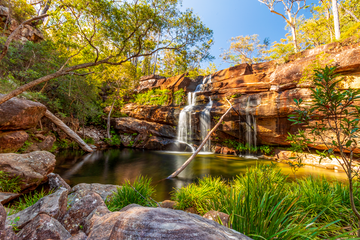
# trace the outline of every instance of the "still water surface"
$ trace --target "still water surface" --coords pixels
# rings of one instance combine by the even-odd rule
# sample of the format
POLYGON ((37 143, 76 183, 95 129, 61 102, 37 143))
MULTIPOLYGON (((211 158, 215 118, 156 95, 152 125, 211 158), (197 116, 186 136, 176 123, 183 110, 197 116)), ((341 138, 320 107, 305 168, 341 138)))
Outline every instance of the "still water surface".
MULTIPOLYGON (((194 161, 175 179, 167 180, 166 178, 184 163, 189 157, 191 153, 179 153, 155 151, 146 151, 130 149, 112 149, 103 151, 97 151, 91 154, 83 155, 76 152, 68 151, 60 152, 57 156, 57 165, 54 171, 59 174, 73 186, 80 183, 92 183, 113 184, 122 185, 126 179, 132 182, 140 175, 151 177, 156 190, 155 200, 160 201, 171 198, 169 194, 175 188, 180 188, 189 184, 206 175, 219 176, 228 180, 245 173, 246 169, 260 163, 271 165, 272 161, 261 159, 250 159, 227 155, 209 154, 198 155, 194 161)), ((297 177, 301 177, 311 175, 323 175, 328 178, 336 178, 343 181, 346 177, 344 173, 310 166, 305 166, 296 173, 297 177)), ((286 174, 293 178, 291 170, 287 164, 280 163, 276 163, 282 170, 286 174)))

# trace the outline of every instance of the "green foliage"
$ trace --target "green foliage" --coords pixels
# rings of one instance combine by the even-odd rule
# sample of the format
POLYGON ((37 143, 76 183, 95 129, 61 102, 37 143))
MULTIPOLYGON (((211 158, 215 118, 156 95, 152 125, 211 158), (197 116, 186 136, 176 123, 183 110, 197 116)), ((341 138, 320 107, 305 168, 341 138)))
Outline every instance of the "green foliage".
POLYGON ((85 143, 90 144, 95 144, 95 142, 93 138, 89 137, 88 137, 84 139, 85 143))
POLYGON ((176 206, 177 209, 181 209, 183 210, 187 208, 193 207, 202 215, 204 214, 212 208, 211 202, 207 200, 212 198, 212 201, 216 201, 220 195, 226 194, 228 190, 228 186, 226 184, 220 177, 214 177, 208 176, 199 180, 198 184, 193 183, 183 188, 172 191, 173 199, 179 202, 176 206))
POLYGON ((262 154, 269 155, 274 151, 273 147, 265 145, 259 146, 249 146, 249 144, 248 143, 244 144, 234 140, 228 139, 224 141, 223 144, 228 147, 234 149, 239 152, 243 153, 245 152, 256 153, 261 152, 262 154))
POLYGON ((259 165, 248 170, 245 175, 235 177, 237 178, 228 184, 224 182, 219 178, 206 177, 197 184, 191 184, 187 187, 176 190, 172 193, 172 198, 180 203, 175 206, 179 209, 185 209, 189 207, 193 207, 200 213, 204 213, 211 210, 215 210, 224 212, 230 215, 229 225, 234 229, 254 239, 317 239, 336 235, 340 234, 344 237, 351 236, 349 232, 344 232, 341 227, 349 223, 349 216, 341 215, 349 210, 341 208, 337 200, 329 206, 338 206, 331 211, 327 205, 332 197, 342 199, 343 192, 339 191, 344 186, 336 187, 342 183, 327 183, 319 181, 314 178, 309 178, 304 180, 304 184, 299 191, 296 184, 287 181, 287 176, 283 175, 280 170, 273 165, 259 165), (329 213, 337 211, 338 215, 332 218, 328 218, 329 213), (306 184, 314 186, 309 189, 305 189, 306 184), (315 206, 323 198, 324 203, 315 206), (318 194, 323 195, 320 198, 316 196, 318 194), (306 195, 303 200, 303 195, 306 195))
POLYGON ((185 97, 186 97, 184 89, 181 89, 173 93, 173 103, 176 105, 182 105, 180 104, 184 103, 185 97))
POLYGON ((20 231, 21 230, 17 227, 17 223, 20 219, 19 215, 18 217, 17 217, 13 220, 10 221, 10 226, 12 226, 13 231, 16 233, 20 231))
POLYGON ((133 203, 138 204, 142 206, 147 206, 152 207, 156 206, 151 198, 155 191, 151 184, 151 178, 144 177, 142 176, 138 176, 132 185, 130 181, 126 181, 122 187, 117 189, 117 190, 110 199, 105 202, 110 211, 119 211, 124 207, 128 205, 133 203))
POLYGON ((10 192, 17 193, 21 191, 21 187, 20 186, 22 183, 23 182, 19 176, 14 177, 3 171, 0 171, 0 188, 2 192, 10 192))
POLYGON ((153 89, 143 93, 141 93, 134 96, 134 102, 140 105, 154 105, 159 106, 168 105, 171 95, 171 91, 167 89, 162 90, 158 89, 153 89))
POLYGON ((18 151, 20 153, 24 153, 33 143, 30 141, 26 140, 24 144, 18 151))
POLYGON ((106 138, 105 137, 104 141, 111 146, 120 146, 121 144, 121 138, 120 136, 116 134, 116 131, 112 129, 113 130, 110 130, 111 137, 110 139, 106 138))

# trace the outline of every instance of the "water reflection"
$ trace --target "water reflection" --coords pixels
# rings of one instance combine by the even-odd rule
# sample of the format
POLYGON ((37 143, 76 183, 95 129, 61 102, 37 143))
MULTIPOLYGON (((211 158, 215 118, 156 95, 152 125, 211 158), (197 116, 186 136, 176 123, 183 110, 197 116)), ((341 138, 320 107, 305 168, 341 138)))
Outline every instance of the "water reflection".
MULTIPOLYGON (((246 169, 259 163, 271 164, 271 161, 259 159, 247 159, 234 156, 207 154, 198 155, 194 161, 175 179, 165 179, 185 162, 191 153, 178 153, 151 151, 145 151, 129 149, 111 149, 113 150, 99 151, 82 156, 75 152, 62 152, 57 155, 57 165, 54 172, 58 173, 73 186, 79 183, 92 183, 115 184, 122 185, 125 180, 134 181, 137 176, 142 175, 151 177, 156 188, 156 194, 155 199, 161 201, 165 199, 169 199, 169 193, 175 188, 180 188, 189 184, 206 175, 219 176, 225 179, 232 179, 234 176, 245 173, 246 169)), ((345 174, 338 172, 310 166, 305 166, 296 173, 297 177, 300 177, 312 174, 317 175, 323 175, 330 178, 346 179, 345 174)), ((285 164, 278 164, 284 173, 293 176, 290 168, 285 164)))

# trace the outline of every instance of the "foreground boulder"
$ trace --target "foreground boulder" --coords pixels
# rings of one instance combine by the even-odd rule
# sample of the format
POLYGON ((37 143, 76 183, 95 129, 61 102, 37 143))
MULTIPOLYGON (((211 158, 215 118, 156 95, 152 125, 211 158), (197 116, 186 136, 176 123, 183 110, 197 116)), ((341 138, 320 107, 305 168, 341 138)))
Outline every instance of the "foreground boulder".
POLYGON ((7 173, 11 176, 18 176, 22 181, 20 186, 22 191, 26 189, 27 190, 33 190, 39 185, 46 180, 46 176, 54 170, 56 161, 55 156, 49 152, 41 151, 36 152, 32 152, 27 154, 16 154, 12 153, 4 154, 0 154, 0 169, 7 173))
POLYGON ((15 131, 1 132, 0 130, 0 153, 6 153, 17 152, 24 144, 28 138, 28 134, 24 131, 15 131))
POLYGON ((38 240, 42 239, 46 240, 48 239, 65 240, 71 238, 71 235, 57 220, 46 214, 39 214, 17 234, 18 240, 38 240))
POLYGON ((71 190, 71 194, 68 196, 69 200, 69 205, 71 206, 91 192, 94 192, 100 195, 104 202, 107 198, 112 196, 113 192, 117 191, 117 188, 121 188, 122 187, 118 185, 104 184, 100 184, 96 183, 92 184, 80 183, 82 184, 75 185, 71 190))
POLYGON ((60 188, 61 187, 66 188, 69 192, 71 191, 71 187, 66 183, 64 179, 62 179, 59 175, 54 173, 51 173, 47 175, 49 188, 52 190, 56 190, 60 188))
POLYGON ((67 205, 67 198, 68 192, 65 188, 61 188, 53 194, 41 198, 38 202, 31 206, 15 214, 11 215, 7 218, 6 223, 10 225, 12 222, 17 228, 22 229, 39 214, 44 213, 55 219, 60 220, 64 215, 66 211, 67 205), (16 218, 19 218, 19 220, 15 221, 16 218))
POLYGON ((220 225, 215 222, 194 214, 191 214, 176 210, 161 208, 155 208, 141 207, 136 205, 129 208, 125 211, 110 213, 100 218, 96 221, 92 230, 87 240, 108 239, 114 240, 117 239, 189 239, 206 240, 213 239, 235 239, 244 240, 251 239, 240 233, 220 225))
POLYGON ((82 198, 78 201, 67 211, 65 215, 62 219, 61 222, 66 229, 72 234, 76 234, 80 231, 80 226, 84 226, 84 221, 90 213, 92 213, 94 209, 101 206, 106 207, 105 203, 104 202, 101 197, 97 193, 91 192, 82 198))
MULTIPOLYGON (((0 105, 0 131, 9 130, 23 130, 32 128, 36 126, 41 118, 43 117, 46 111, 46 107, 42 104, 35 102, 23 99, 17 98, 13 98, 0 105)), ((0 94, 0 97, 5 96, 2 94, 0 94)))

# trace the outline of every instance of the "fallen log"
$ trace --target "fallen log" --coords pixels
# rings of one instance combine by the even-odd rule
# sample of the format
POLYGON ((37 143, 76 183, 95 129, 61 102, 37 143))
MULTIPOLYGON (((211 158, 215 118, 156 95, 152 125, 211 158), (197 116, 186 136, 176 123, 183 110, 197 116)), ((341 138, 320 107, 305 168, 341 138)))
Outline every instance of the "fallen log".
POLYGON ((209 139, 211 135, 220 125, 224 118, 230 111, 233 107, 231 103, 228 101, 230 105, 229 109, 224 113, 218 122, 214 127, 207 135, 199 147, 185 163, 178 169, 167 178, 168 179, 173 178, 177 176, 189 165, 192 160, 194 160, 197 155, 201 150, 205 144, 208 139, 209 139))
POLYGON ((93 151, 79 136, 64 123, 54 115, 48 110, 46 110, 45 114, 45 118, 46 117, 50 120, 68 135, 68 136, 76 141, 84 151, 89 152, 93 152, 93 151))

